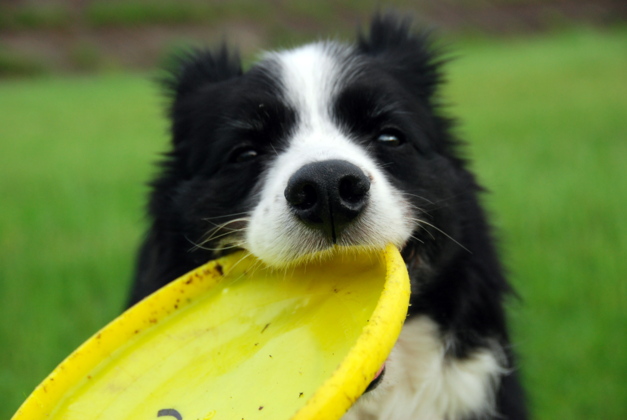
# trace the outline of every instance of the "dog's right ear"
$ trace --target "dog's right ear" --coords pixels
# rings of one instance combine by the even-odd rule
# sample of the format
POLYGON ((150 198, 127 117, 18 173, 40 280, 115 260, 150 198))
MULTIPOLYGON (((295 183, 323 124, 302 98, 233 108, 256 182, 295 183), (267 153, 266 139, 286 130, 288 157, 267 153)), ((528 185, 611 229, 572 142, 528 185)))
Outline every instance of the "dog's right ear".
POLYGON ((168 112, 172 122, 172 134, 175 147, 186 141, 189 137, 189 124, 191 116, 194 112, 194 103, 198 93, 227 80, 241 76, 243 72, 240 59, 238 54, 229 50, 225 44, 213 51, 206 49, 191 49, 174 54, 164 66, 164 74, 159 81, 168 100, 168 112))
POLYGON ((242 68, 238 53, 229 51, 225 44, 215 51, 204 49, 195 49, 187 50, 174 54, 165 66, 166 75, 160 81, 167 95, 175 101, 182 99, 186 96, 210 84, 217 83, 238 76, 242 75, 242 68))

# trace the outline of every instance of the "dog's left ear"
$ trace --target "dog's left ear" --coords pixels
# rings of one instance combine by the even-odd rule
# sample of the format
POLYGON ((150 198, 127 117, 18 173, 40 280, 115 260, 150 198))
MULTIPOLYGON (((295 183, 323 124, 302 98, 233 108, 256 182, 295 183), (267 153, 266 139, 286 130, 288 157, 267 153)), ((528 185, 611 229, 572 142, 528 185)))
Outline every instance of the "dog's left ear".
POLYGON ((358 51, 380 63, 381 67, 387 71, 410 88, 412 92, 427 100, 432 98, 442 80, 441 66, 444 61, 437 52, 429 32, 415 33, 411 30, 411 19, 402 17, 392 13, 374 15, 368 35, 359 34, 357 45, 358 51))

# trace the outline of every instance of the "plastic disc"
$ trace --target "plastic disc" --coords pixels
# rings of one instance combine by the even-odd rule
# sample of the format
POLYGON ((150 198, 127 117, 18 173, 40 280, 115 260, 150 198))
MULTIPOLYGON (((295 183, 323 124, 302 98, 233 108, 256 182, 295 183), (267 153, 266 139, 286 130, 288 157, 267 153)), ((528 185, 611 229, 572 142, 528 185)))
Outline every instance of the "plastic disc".
POLYGON ((174 281, 128 310, 87 341, 58 366, 35 390, 14 416, 14 420, 61 419, 67 420, 104 419, 118 420, 159 419, 197 420, 244 419, 339 419, 361 395, 385 361, 399 335, 408 308, 409 281, 405 265, 397 249, 391 245, 383 252, 338 251, 329 258, 280 270, 268 268, 251 255, 240 252, 211 262, 174 281))

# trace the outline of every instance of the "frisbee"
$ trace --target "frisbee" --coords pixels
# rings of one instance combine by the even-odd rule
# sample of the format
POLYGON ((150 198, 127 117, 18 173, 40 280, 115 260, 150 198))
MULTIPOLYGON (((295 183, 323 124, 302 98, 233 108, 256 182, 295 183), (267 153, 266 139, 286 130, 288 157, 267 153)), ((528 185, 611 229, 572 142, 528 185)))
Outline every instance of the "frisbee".
POLYGON ((409 298, 409 280, 405 265, 396 247, 390 245, 383 251, 336 251, 330 257, 282 269, 269 268, 249 253, 239 252, 210 262, 179 278, 129 309, 89 339, 60 364, 33 392, 14 416, 12 420, 73 419, 133 420, 142 419, 212 420, 231 419, 339 419, 361 395, 380 370, 396 341, 407 313, 409 298))

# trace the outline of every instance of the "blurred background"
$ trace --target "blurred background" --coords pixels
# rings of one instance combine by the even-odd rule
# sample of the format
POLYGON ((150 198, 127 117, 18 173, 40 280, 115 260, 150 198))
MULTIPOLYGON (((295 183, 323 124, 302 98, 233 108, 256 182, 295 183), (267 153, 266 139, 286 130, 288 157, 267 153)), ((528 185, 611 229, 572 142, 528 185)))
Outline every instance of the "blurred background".
POLYGON ((444 90, 449 112, 460 118, 459 134, 469 142, 467 152, 483 184, 491 191, 484 198, 498 230, 503 256, 520 298, 509 302, 515 344, 534 419, 627 419, 627 223, 624 216, 627 198, 627 3, 623 0, 504 0, 379 1, 137 0, 0 0, 0 418, 9 418, 33 389, 65 356, 123 309, 136 249, 144 229, 143 206, 153 165, 167 145, 167 125, 163 115, 163 100, 153 80, 168 53, 188 45, 216 45, 224 40, 240 49, 244 62, 251 63, 260 50, 291 46, 322 38, 353 39, 357 26, 366 26, 372 12, 390 7, 413 16, 418 26, 434 28, 455 59, 448 64, 448 84, 444 90))

